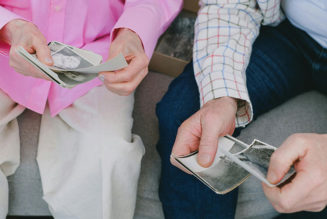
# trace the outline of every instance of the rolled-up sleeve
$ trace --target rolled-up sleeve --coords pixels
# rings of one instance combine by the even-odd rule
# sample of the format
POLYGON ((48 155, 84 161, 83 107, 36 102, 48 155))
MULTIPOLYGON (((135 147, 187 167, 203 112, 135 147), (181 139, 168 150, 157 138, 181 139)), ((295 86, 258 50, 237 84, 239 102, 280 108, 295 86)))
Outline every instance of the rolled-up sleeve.
POLYGON ((193 53, 193 57, 194 71, 200 94, 201 106, 211 100, 226 96, 234 98, 238 100, 238 109, 235 122, 237 127, 243 127, 252 121, 253 117, 253 108, 249 96, 246 83, 246 71, 250 58, 252 50, 252 46, 259 33, 260 25, 276 25, 284 18, 280 9, 280 1, 270 0, 200 0, 201 6, 195 26, 195 37, 193 53))
POLYGON ((123 12, 112 31, 111 36, 111 41, 113 37, 115 32, 114 31, 120 28, 128 28, 134 31, 139 36, 142 41, 145 51, 145 52, 150 59, 156 46, 157 41, 160 36, 167 28, 177 15, 181 9, 183 0, 126 0, 123 12))

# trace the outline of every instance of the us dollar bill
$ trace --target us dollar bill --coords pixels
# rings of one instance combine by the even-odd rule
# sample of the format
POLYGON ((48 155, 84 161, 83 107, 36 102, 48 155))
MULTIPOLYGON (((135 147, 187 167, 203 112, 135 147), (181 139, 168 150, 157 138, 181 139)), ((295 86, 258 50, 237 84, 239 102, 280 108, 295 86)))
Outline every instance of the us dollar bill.
POLYGON ((249 145, 231 136, 227 136, 219 138, 218 149, 213 163, 210 167, 206 168, 203 167, 198 164, 197 160, 198 150, 192 153, 184 156, 179 156, 179 157, 172 155, 172 158, 176 160, 180 164, 189 171, 197 178, 211 189, 218 194, 224 194, 230 192, 244 182, 248 177, 251 174, 266 184, 271 187, 278 186, 286 182, 295 172, 294 167, 291 167, 281 181, 275 184, 269 182, 266 177, 268 170, 271 155, 277 148, 261 141, 255 140, 249 145))
POLYGON ((31 54, 26 51, 23 47, 18 47, 17 52, 20 55, 27 61, 29 62, 45 74, 53 81, 65 88, 71 88, 75 86, 92 80, 97 77, 99 72, 112 71, 116 71, 124 68, 128 66, 127 62, 122 54, 120 54, 113 58, 107 61, 102 63, 102 56, 95 53, 58 42, 53 41, 48 44, 54 63, 52 67, 44 64, 40 62, 35 54, 31 54))

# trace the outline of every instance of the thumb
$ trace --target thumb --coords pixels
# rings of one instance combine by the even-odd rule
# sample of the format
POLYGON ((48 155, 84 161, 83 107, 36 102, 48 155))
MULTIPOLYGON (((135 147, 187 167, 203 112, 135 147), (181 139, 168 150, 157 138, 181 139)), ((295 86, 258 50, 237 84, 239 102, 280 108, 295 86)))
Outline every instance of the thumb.
POLYGON ((219 121, 215 120, 211 119, 213 120, 207 120, 202 122, 202 133, 200 142, 199 146, 198 161, 199 164, 204 167, 208 167, 212 164, 217 151, 218 145, 218 138, 220 135, 220 130, 219 121))
POLYGON ((306 146, 307 145, 303 144, 303 141, 299 141, 295 138, 294 137, 290 137, 282 144, 280 148, 279 148, 272 154, 267 175, 267 180, 273 184, 275 184, 282 180, 282 179, 289 170, 292 165, 297 161, 303 157, 304 157, 306 150, 306 146))
POLYGON ((34 45, 34 48, 36 52, 37 58, 43 63, 47 65, 53 65, 53 59, 52 59, 49 47, 46 44, 38 43, 34 45))

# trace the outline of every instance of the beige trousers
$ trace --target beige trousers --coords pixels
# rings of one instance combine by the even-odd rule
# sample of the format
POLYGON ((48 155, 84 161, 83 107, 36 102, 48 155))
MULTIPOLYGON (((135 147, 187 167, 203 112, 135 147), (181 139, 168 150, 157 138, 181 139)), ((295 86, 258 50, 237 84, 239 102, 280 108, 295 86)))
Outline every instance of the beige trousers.
MULTIPOLYGON (((37 158, 43 187, 43 198, 48 203, 50 211, 56 219, 91 219, 132 218, 134 213, 137 189, 137 185, 144 148, 142 140, 131 132, 133 122, 132 115, 134 96, 122 97, 110 92, 104 87, 96 87, 78 100, 55 117, 51 117, 47 108, 42 117, 37 158)), ((5 94, 0 89, 0 215, 0 219, 5 218, 8 210, 8 184, 5 177, 14 173, 19 164, 19 155, 20 147, 18 125, 16 119, 25 109, 21 106, 16 104, 5 94)))

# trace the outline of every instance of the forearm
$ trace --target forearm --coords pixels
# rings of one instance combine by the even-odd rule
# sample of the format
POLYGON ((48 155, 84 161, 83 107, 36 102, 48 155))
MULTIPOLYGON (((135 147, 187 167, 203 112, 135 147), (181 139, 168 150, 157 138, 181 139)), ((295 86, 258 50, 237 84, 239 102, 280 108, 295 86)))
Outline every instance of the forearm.
POLYGON ((149 59, 151 57, 157 41, 160 36, 174 19, 177 15, 181 9, 182 4, 182 0, 141 0, 136 2, 131 0, 127 0, 125 3, 124 11, 112 31, 111 38, 115 37, 116 30, 120 28, 127 28, 135 32, 139 36, 142 41, 146 53, 149 59))
POLYGON ((243 126, 250 122, 252 118, 252 109, 246 86, 245 72, 250 56, 253 42, 258 35, 261 22, 263 18, 260 12, 256 7, 256 1, 252 0, 241 3, 227 3, 227 1, 219 1, 215 4, 207 0, 201 0, 202 4, 195 27, 194 62, 194 70, 200 93, 202 105, 211 100, 225 96, 229 96, 238 100, 238 108, 236 126, 243 126))

